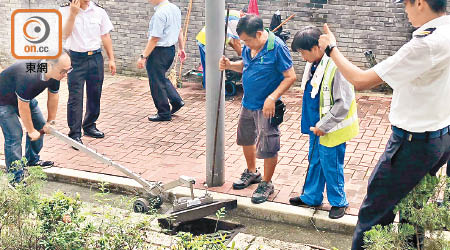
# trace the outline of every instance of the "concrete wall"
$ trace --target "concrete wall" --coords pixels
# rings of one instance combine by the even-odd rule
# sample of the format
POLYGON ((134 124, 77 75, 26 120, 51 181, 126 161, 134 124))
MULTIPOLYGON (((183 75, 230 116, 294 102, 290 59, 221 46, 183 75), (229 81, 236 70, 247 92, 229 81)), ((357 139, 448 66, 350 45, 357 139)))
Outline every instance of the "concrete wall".
MULTIPOLYGON (((379 61, 394 53, 399 47, 410 39, 412 28, 407 21, 402 4, 393 4, 391 0, 258 0, 260 13, 266 25, 269 26, 272 15, 277 10, 281 11, 283 20, 295 12, 296 17, 287 24, 284 28, 291 31, 291 37, 288 41, 289 48, 295 31, 307 25, 314 25, 321 27, 324 22, 328 23, 337 36, 339 48, 354 62, 359 66, 368 66, 363 55, 364 50, 372 49, 379 61)), ((147 38, 148 21, 153 13, 153 9, 147 0, 98 0, 104 7, 109 14, 115 28, 112 34, 119 73, 145 75, 144 70, 138 70, 135 65, 138 56, 144 48, 147 38)), ((19 8, 57 8, 64 0, 0 0, 0 20, 7 20, 0 27, 0 64, 4 67, 12 61, 10 54, 10 17, 13 10, 19 8)), ((192 69, 198 65, 200 60, 195 39, 196 33, 204 26, 205 16, 204 0, 194 0, 190 23, 186 48, 188 58, 184 70, 192 69)), ((293 56, 297 73, 301 76, 304 64, 296 52, 293 56)), ((229 4, 236 9, 240 9, 248 4, 248 0, 227 0, 229 4)), ((172 0, 182 9, 183 17, 186 16, 189 0, 172 0)))

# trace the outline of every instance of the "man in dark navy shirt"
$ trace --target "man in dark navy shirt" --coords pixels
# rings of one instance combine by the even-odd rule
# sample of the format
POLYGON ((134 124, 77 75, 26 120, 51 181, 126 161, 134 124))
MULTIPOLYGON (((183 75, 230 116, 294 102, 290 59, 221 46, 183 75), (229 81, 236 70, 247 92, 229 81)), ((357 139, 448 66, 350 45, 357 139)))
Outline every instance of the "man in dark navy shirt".
POLYGON ((22 137, 23 133, 21 124, 18 118, 20 117, 27 133, 25 155, 28 165, 46 167, 52 166, 53 162, 40 160, 39 153, 43 145, 43 137, 38 130, 48 131, 48 126, 54 123, 56 116, 58 101, 59 98, 58 93, 60 85, 60 80, 67 76, 67 73, 71 71, 71 60, 67 53, 64 51, 58 59, 46 61, 44 60, 24 61, 20 61, 12 65, 0 73, 0 126, 2 129, 5 140, 4 150, 7 171, 13 173, 15 182, 19 182, 23 177, 23 163, 15 164, 16 161, 22 159, 22 137), (38 102, 34 98, 48 88, 48 100, 47 102, 48 114, 47 122, 44 118, 38 106, 38 102))

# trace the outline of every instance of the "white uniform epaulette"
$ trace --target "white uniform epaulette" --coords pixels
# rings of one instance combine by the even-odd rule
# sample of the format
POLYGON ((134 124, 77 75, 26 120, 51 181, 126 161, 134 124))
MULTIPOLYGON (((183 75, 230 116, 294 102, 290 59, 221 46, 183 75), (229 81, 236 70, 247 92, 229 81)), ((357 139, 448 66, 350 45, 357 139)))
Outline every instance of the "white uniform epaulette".
POLYGON ((101 8, 104 8, 103 5, 99 4, 100 3, 93 2, 95 5, 101 8))
MULTIPOLYGON (((71 3, 70 2, 66 2, 62 4, 61 3, 60 7, 66 7, 70 6, 71 3)), ((100 3, 93 2, 95 5, 101 8, 104 8, 103 5, 99 4, 100 3)))
POLYGON ((429 28, 427 29, 426 29, 418 34, 417 33, 414 37, 416 38, 420 38, 425 37, 433 33, 436 29, 437 28, 429 28))

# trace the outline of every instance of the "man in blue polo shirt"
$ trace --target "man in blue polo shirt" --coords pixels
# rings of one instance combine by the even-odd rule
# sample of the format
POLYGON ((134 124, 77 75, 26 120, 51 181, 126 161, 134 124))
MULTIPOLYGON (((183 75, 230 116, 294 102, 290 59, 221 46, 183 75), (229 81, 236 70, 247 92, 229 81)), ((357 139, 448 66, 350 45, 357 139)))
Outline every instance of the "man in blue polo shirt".
POLYGON ((245 45, 242 52, 242 61, 231 62, 228 58, 222 57, 220 64, 220 70, 228 69, 243 73, 243 84, 244 94, 237 132, 237 144, 242 146, 247 165, 247 169, 242 174, 240 179, 233 184, 233 189, 243 189, 254 183, 259 183, 258 188, 253 192, 252 203, 264 203, 274 191, 274 187, 271 181, 278 159, 278 152, 280 148, 280 134, 278 126, 274 126, 269 122, 275 113, 275 103, 290 86, 295 82, 296 78, 289 50, 282 40, 269 31, 264 29, 262 19, 253 15, 247 15, 240 19, 236 31, 245 45), (256 169, 256 158, 264 159, 264 177, 256 169))
POLYGON ((23 132, 19 117, 27 133, 25 151, 25 156, 29 166, 35 166, 48 167, 53 165, 53 162, 40 160, 39 153, 43 145, 43 137, 39 131, 41 129, 47 132, 48 125, 53 123, 56 118, 57 107, 59 98, 58 93, 60 85, 60 80, 64 78, 72 70, 70 56, 65 51, 58 59, 46 61, 42 60, 24 61, 17 62, 0 73, 0 124, 5 140, 4 148, 5 152, 5 158, 7 171, 14 174, 14 182, 19 182, 23 177, 23 164, 16 165, 12 163, 22 159, 22 138, 23 132), (45 120, 35 98, 46 89, 48 89, 48 99, 47 103, 48 115, 47 120, 45 120), (45 70, 39 65, 46 65, 45 70))

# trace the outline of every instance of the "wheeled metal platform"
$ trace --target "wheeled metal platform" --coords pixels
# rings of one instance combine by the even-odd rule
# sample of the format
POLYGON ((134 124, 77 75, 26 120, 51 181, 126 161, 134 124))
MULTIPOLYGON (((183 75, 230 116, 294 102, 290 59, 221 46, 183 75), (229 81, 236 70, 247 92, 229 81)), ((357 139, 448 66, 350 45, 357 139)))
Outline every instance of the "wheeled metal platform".
POLYGON ((149 211, 151 206, 157 208, 161 207, 163 200, 162 194, 169 190, 179 186, 185 186, 190 188, 190 197, 185 197, 173 200, 172 207, 166 213, 169 218, 176 218, 174 223, 178 223, 185 221, 198 219, 213 214, 219 209, 225 207, 229 210, 236 208, 237 204, 236 200, 214 201, 211 195, 206 191, 204 195, 200 197, 194 197, 194 189, 195 179, 187 176, 180 176, 179 179, 165 184, 158 182, 150 183, 137 174, 125 167, 113 161, 107 157, 82 144, 75 141, 69 137, 61 133, 52 127, 49 127, 50 134, 60 140, 86 154, 90 157, 115 168, 136 181, 144 188, 144 197, 138 198, 133 205, 133 211, 141 213, 145 213, 149 211))

